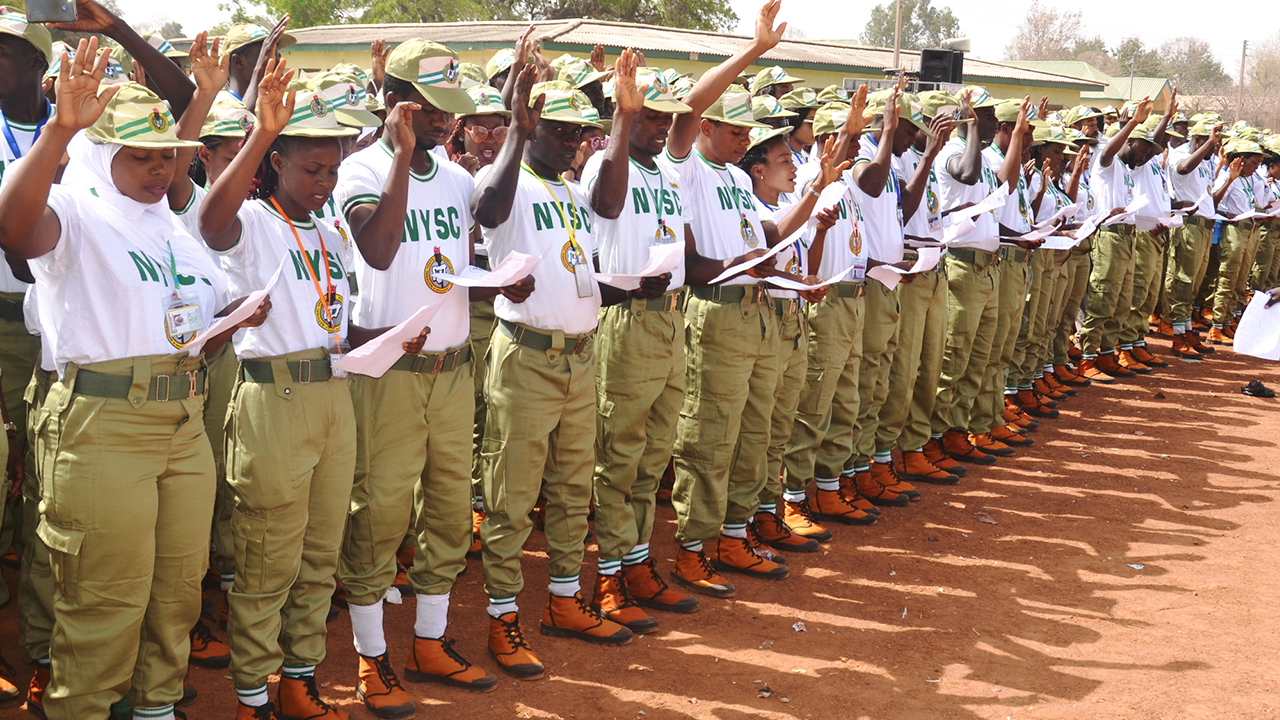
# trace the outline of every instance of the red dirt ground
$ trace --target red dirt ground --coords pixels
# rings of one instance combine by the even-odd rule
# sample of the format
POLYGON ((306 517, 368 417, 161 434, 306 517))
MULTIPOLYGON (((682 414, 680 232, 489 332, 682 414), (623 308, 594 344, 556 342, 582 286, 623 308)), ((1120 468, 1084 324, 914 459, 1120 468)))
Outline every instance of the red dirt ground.
MULTIPOLYGON (((907 509, 887 509, 881 522, 870 528, 835 528, 835 540, 816 554, 790 556, 792 578, 778 583, 742 579, 734 600, 703 599, 703 610, 692 616, 661 616, 661 629, 624 648, 603 648, 537 634, 547 579, 542 535, 533 534, 527 552, 522 614, 530 640, 550 671, 543 682, 519 683, 503 676, 496 691, 482 696, 440 686, 407 686, 421 701, 418 718, 823 718, 1077 718, 1172 719, 1270 716, 1280 704, 1270 672, 1280 647, 1280 620, 1271 609, 1280 587, 1273 559, 1280 532, 1272 504, 1280 493, 1280 400, 1249 399, 1238 391, 1253 376, 1280 390, 1280 366, 1222 351, 1199 366, 1169 358, 1165 341, 1152 346, 1172 365, 1161 372, 1109 387, 1095 385, 1061 405, 1062 418, 1042 423, 1034 447, 991 468, 975 469, 955 488, 924 487, 924 498, 907 509)), ((464 656, 496 672, 485 650, 486 613, 477 560, 455 588, 451 632, 464 656)), ((346 613, 330 626, 330 657, 318 672, 327 698, 362 718, 372 718, 354 701, 355 660, 346 613)), ((225 672, 191 669, 200 699, 185 710, 192 719, 231 718, 235 696, 225 672)), ((412 600, 387 608, 389 645, 395 665, 402 666, 412 634, 412 600)), ((653 548, 664 573, 674 555, 672 510, 662 508, 653 548)), ((15 605, 0 610, 0 650, 17 660, 15 605)), ((596 555, 591 545, 582 583, 590 589, 596 555)), ((12 704, 0 717, 26 717, 12 704)))

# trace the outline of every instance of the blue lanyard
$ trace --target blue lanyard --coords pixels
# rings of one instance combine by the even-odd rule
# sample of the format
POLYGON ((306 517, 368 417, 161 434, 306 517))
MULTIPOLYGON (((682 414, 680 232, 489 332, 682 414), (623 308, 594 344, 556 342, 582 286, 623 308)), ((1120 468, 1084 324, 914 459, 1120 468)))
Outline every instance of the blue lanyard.
MULTIPOLYGON (((3 134, 15 159, 20 159, 23 155, 12 132, 6 117, 0 112, 0 130, 3 134)), ((49 101, 45 99, 45 116, 38 121, 33 140, 33 144, 39 137, 43 128, 47 122, 51 113, 49 101)))

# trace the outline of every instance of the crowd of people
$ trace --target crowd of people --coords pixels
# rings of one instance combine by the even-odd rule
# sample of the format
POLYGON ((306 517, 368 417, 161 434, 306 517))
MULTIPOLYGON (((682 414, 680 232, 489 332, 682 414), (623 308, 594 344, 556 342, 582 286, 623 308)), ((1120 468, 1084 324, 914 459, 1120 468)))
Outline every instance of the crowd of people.
POLYGON ((271 28, 237 24, 219 39, 200 34, 186 53, 139 35, 93 0, 78 0, 79 20, 54 27, 96 34, 71 48, 11 7, 0 12, 0 249, 0 347, 11 525, 18 521, 20 646, 36 667, 26 689, 4 663, 0 691, 39 718, 179 718, 193 698, 187 666, 229 667, 240 720, 347 718, 321 696, 314 673, 326 656, 326 621, 350 613, 357 699, 377 718, 412 718, 417 701, 400 680, 491 691, 500 672, 525 681, 544 677, 542 653, 520 622, 525 543, 536 526, 545 536, 549 582, 540 633, 618 647, 721 598, 768 592, 761 580, 786 581, 789 556, 839 541, 830 525, 868 526, 921 498, 923 486, 960 484, 970 468, 1014 460, 1068 397, 1168 365, 1145 342, 1151 333, 1172 337, 1172 359, 1198 363, 1230 343, 1250 291, 1277 284, 1280 242, 1271 214, 1280 204, 1280 136, 1211 114, 1153 113, 1151 101, 1051 109, 1047 98, 994 98, 982 87, 910 93, 905 71, 889 89, 810 87, 778 65, 743 74, 782 39, 779 0, 763 4, 751 40, 700 78, 651 66, 633 49, 547 59, 531 31, 480 68, 430 39, 371 43, 371 64, 298 73, 279 53, 291 43, 287 16, 271 28), (455 651, 449 628, 450 589, 475 557, 488 595, 488 662, 475 663, 455 651), (412 651, 392 662, 383 627, 384 600, 395 594, 414 597, 412 651), (675 558, 650 555, 657 503, 675 506, 675 558), (349 361, 390 343, 385 373, 348 373, 349 361), (589 536, 599 546, 592 588, 580 581, 589 536))

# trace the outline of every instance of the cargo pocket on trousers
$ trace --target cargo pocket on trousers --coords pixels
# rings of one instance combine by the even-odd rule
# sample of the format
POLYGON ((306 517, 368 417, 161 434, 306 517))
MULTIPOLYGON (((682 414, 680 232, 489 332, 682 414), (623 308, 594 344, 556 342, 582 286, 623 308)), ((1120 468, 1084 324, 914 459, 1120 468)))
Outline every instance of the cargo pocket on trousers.
POLYGON ((371 513, 366 503, 352 510, 347 517, 345 532, 345 540, 342 545, 342 554, 345 560, 354 568, 362 572, 370 572, 374 567, 374 556, 375 544, 371 513))
POLYGON ((821 401, 823 379, 826 371, 820 367, 815 370, 812 365, 806 374, 805 385, 801 392, 801 396, 797 408, 798 413, 811 416, 819 413, 823 409, 821 401))
POLYGON ((42 517, 37 528, 37 535, 50 551, 50 561, 55 583, 63 596, 73 600, 77 598, 79 577, 80 553, 85 533, 83 529, 66 525, 52 523, 42 517))
POLYGON ((487 437, 482 440, 480 452, 480 459, 485 506, 495 512, 502 513, 506 512, 505 475, 505 441, 487 437))
POLYGON ((248 594, 258 594, 264 592, 266 561, 265 537, 266 533, 266 519, 247 515, 238 510, 234 510, 231 519, 231 527, 234 538, 237 588, 248 594))
POLYGON ((616 407, 614 402, 601 393, 597 393, 597 435, 596 452, 598 465, 606 466, 610 463, 613 440, 614 421, 613 416, 616 407))

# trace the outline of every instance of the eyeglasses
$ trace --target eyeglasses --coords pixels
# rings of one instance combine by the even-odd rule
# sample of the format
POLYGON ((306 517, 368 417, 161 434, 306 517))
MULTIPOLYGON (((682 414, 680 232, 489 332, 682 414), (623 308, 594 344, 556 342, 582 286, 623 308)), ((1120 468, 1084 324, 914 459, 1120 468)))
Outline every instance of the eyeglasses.
POLYGON ((508 134, 509 127, 505 125, 491 128, 481 125, 471 125, 463 127, 474 143, 480 143, 485 141, 492 135, 494 141, 501 143, 508 134))

